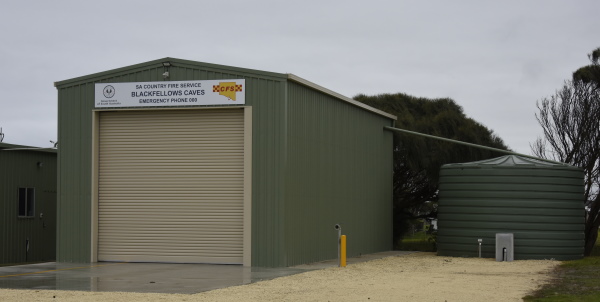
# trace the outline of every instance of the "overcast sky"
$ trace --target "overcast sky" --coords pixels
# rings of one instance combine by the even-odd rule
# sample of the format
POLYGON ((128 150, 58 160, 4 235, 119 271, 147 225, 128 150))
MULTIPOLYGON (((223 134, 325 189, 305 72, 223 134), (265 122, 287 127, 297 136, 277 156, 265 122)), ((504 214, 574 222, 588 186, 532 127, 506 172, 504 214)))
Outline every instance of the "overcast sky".
POLYGON ((57 138, 57 93, 54 82, 157 59, 169 57, 283 73, 291 73, 349 97, 362 93, 368 95, 403 92, 418 97, 436 98, 449 97, 457 102, 468 116, 490 128, 516 152, 531 154, 529 146, 542 132, 535 119, 536 101, 555 93, 577 68, 589 64, 587 54, 600 45, 600 0, 521 1, 326 1, 234 1, 28 1, 4 1, 0 10, 0 57, 2 61, 0 76, 0 124, 7 143, 49 147, 57 138))

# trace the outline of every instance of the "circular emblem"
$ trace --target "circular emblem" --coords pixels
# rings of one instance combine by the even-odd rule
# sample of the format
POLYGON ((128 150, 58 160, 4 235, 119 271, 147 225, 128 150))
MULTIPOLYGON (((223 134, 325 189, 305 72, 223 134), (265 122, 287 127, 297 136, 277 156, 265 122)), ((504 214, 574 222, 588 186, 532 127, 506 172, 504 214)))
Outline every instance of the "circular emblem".
POLYGON ((104 87, 103 91, 103 95, 107 98, 112 98, 114 96, 115 92, 114 86, 108 85, 104 87))

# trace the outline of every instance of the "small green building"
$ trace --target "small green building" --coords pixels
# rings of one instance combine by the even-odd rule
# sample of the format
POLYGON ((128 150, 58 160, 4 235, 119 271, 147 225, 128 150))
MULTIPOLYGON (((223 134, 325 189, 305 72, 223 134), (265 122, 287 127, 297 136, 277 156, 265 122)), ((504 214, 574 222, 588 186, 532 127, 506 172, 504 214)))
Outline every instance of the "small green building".
POLYGON ((56 208, 57 200, 56 196, 57 180, 57 154, 55 149, 45 149, 4 143, 0 143, 0 264, 10 264, 30 262, 54 261, 56 253, 56 208))
POLYGON ((337 223, 348 238, 348 256, 392 250, 392 134, 383 127, 394 125, 395 117, 355 101, 291 74, 276 73, 169 58, 165 58, 54 83, 58 91, 59 178, 57 260, 63 262, 127 261, 138 262, 226 263, 263 267, 281 267, 337 258, 337 223))

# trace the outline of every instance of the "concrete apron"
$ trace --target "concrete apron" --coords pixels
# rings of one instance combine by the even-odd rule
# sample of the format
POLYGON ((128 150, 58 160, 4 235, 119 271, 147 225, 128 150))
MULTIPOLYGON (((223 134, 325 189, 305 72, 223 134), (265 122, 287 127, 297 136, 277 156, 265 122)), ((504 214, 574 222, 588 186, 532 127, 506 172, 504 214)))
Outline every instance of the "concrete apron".
MULTIPOLYGON (((188 264, 152 263, 116 263, 106 262, 87 264, 57 263, 53 262, 4 267, 0 267, 0 288, 25 289, 130 292, 153 293, 173 293, 190 294, 281 277, 324 268, 337 266, 337 260, 328 261, 283 268, 267 268, 245 267, 238 265, 188 264)), ((348 259, 348 264, 410 253, 401 251, 392 251, 367 255, 348 259)))

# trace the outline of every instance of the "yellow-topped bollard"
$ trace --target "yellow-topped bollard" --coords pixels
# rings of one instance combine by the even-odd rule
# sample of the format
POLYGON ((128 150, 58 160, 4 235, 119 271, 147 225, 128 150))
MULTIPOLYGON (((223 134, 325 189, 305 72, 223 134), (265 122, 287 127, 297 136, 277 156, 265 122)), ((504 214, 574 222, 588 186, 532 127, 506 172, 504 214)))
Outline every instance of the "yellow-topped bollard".
POLYGON ((346 235, 342 235, 340 239, 341 250, 340 253, 340 267, 346 267, 346 235))

